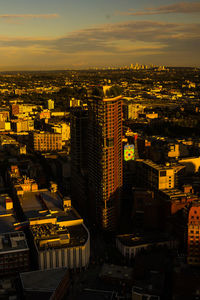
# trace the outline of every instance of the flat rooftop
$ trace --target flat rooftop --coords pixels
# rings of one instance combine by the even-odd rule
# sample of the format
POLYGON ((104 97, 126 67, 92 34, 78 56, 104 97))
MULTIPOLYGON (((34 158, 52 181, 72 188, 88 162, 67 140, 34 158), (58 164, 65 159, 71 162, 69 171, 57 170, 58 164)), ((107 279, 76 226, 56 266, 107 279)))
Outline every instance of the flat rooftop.
POLYGON ((40 250, 60 248, 66 248, 83 246, 86 242, 89 236, 88 237, 88 232, 83 224, 68 227, 64 226, 59 226, 59 224, 55 224, 45 223, 47 224, 36 225, 30 226, 30 229, 34 237, 37 248, 40 250))
POLYGON ((76 298, 75 296, 75 300, 107 300, 113 300, 113 299, 115 292, 113 291, 98 290, 94 289, 91 289, 87 288, 89 289, 84 289, 76 298))
POLYGON ((57 222, 72 221, 78 220, 82 220, 80 216, 76 210, 72 207, 69 210, 65 211, 63 209, 63 201, 59 194, 50 192, 48 189, 40 189, 42 190, 28 192, 24 192, 24 196, 19 196, 20 203, 23 211, 25 215, 26 219, 32 220, 41 219, 49 219, 56 218, 57 222))
POLYGON ((102 267, 102 268, 99 275, 100 277, 104 277, 124 280, 132 280, 133 274, 133 269, 129 267, 125 266, 122 266, 110 264, 104 264, 102 267))
POLYGON ((8 215, 1 217, 0 218, 0 234, 9 232, 14 231, 14 229, 13 224, 17 222, 17 220, 15 216, 16 215, 11 214, 13 215, 8 215))
POLYGON ((35 271, 23 273, 20 274, 20 276, 23 288, 26 291, 34 291, 51 292, 53 293, 59 284, 62 279, 66 276, 68 272, 66 268, 57 268, 55 269, 43 270, 39 271, 35 271))
POLYGON ((185 166, 180 165, 182 164, 177 163, 166 165, 156 164, 156 163, 152 161, 147 159, 148 160, 137 160, 140 161, 149 166, 159 171, 162 170, 170 170, 178 168, 180 168, 180 169, 184 167, 185 166))
POLYGON ((18 142, 13 138, 7 135, 1 134, 0 135, 0 145, 5 144, 18 144, 18 142))
POLYGON ((48 209, 55 210, 62 210, 62 200, 57 193, 52 193, 47 189, 42 189, 42 190, 26 192, 24 192, 24 195, 19 197, 20 201, 20 203, 25 214, 30 211, 35 210, 39 210, 39 211, 48 209))
POLYGON ((149 233, 151 234, 138 235, 134 234, 130 234, 118 235, 117 238, 122 244, 129 247, 133 247, 140 246, 146 244, 150 244, 162 242, 173 240, 175 239, 163 233, 149 233))
POLYGON ((6 209, 6 200, 12 202, 12 200, 9 196, 8 194, 0 194, 0 234, 3 233, 9 232, 14 230, 13 224, 17 222, 16 217, 15 217, 13 209, 6 209))
POLYGON ((187 198, 187 200, 191 199, 192 200, 197 200, 198 198, 198 196, 190 193, 185 193, 182 191, 178 189, 163 189, 165 190, 160 190, 160 193, 162 193, 169 197, 169 199, 168 200, 172 202, 178 200, 180 200, 182 198, 187 198))
POLYGON ((5 252, 13 252, 21 250, 29 250, 24 233, 20 231, 16 231, 16 232, 5 233, 0 235, 0 254, 1 254, 5 252))

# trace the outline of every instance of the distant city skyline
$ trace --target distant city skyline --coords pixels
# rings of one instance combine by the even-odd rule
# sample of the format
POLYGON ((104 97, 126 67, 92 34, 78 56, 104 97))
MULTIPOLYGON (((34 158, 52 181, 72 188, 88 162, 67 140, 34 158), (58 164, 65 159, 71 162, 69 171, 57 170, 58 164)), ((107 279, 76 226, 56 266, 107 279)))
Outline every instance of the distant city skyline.
POLYGON ((42 70, 65 69, 82 69, 92 67, 118 67, 137 63, 173 66, 189 66, 196 67, 200 66, 199 50, 200 46, 200 1, 176 1, 156 0, 152 1, 144 0, 139 1, 133 0, 83 0, 59 0, 55 1, 51 0, 8 0, 1 5, 0 22, 0 54, 1 58, 0 71, 8 70, 42 70))

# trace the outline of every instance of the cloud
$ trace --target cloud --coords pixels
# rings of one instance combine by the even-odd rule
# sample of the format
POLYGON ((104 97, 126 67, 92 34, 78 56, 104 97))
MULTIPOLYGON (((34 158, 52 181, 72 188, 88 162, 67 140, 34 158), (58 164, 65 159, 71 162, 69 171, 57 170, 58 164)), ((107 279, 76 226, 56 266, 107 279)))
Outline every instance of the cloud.
POLYGON ((130 15, 134 16, 147 15, 167 14, 175 13, 178 14, 185 14, 200 13, 200 2, 181 2, 179 3, 168 5, 150 8, 146 8, 145 10, 141 11, 135 11, 131 9, 127 12, 117 12, 117 14, 122 15, 130 15))
POLYGON ((131 21, 127 22, 110 24, 105 24, 101 26, 88 28, 76 31, 64 36, 56 38, 19 37, 19 38, 3 36, 0 36, 0 47, 8 46, 27 47, 31 45, 38 45, 45 46, 49 49, 50 48, 64 53, 91 51, 104 51, 109 52, 116 51, 118 43, 124 45, 124 49, 126 49, 126 41, 134 45, 137 42, 141 42, 151 45, 153 43, 158 43, 162 46, 173 42, 174 40, 178 41, 182 40, 187 41, 200 38, 200 24, 171 23, 148 21, 131 21))
POLYGON ((57 14, 0 14, 0 19, 8 20, 9 19, 52 19, 57 18, 60 16, 57 14))
POLYGON ((53 61, 61 63, 66 61, 77 65, 81 62, 85 61, 89 64, 101 64, 116 62, 119 64, 127 63, 128 59, 132 61, 134 57, 146 57, 152 57, 156 58, 158 55, 163 58, 163 64, 168 57, 168 62, 176 57, 187 57, 187 62, 196 60, 196 63, 200 63, 198 51, 200 47, 200 24, 171 23, 150 21, 130 21, 112 24, 105 24, 75 31, 65 36, 57 37, 39 37, 17 37, 0 36, 0 49, 9 56, 9 49, 18 53, 18 57, 26 57, 31 61, 39 61, 52 62, 53 61))

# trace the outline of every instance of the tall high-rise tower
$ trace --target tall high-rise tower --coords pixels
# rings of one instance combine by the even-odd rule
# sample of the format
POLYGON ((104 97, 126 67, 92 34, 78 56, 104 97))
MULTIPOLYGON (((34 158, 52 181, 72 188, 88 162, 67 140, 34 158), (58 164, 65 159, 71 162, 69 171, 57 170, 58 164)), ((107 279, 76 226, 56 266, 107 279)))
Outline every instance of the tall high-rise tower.
POLYGON ((104 230, 110 231, 115 230, 117 225, 120 211, 120 203, 122 184, 122 123, 122 101, 120 96, 116 97, 103 97, 93 96, 88 102, 89 109, 88 132, 88 177, 89 189, 90 207, 97 222, 104 230))
POLYGON ((88 115, 88 111, 81 108, 76 108, 72 109, 71 108, 70 117, 71 144, 71 197, 74 204, 80 213, 86 217, 88 208, 87 205, 87 133, 88 115))

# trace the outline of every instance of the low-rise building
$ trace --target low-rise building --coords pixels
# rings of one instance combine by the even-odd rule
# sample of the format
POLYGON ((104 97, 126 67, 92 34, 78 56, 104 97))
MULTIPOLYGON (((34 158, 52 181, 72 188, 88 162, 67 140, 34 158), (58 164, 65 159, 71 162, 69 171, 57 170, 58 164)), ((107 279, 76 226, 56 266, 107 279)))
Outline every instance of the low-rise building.
POLYGON ((34 151, 39 151, 43 152, 52 151, 62 150, 62 134, 57 133, 45 132, 34 132, 32 136, 32 143, 34 151))
POLYGON ((157 164, 150 160, 138 160, 138 173, 139 179, 143 186, 154 190, 167 189, 171 189, 176 187, 178 183, 178 173, 185 167, 177 164, 169 164, 163 165, 157 164))
POLYGON ((99 277, 106 282, 114 284, 132 284, 133 282, 133 270, 131 267, 115 265, 111 264, 103 264, 103 265, 100 272, 99 277))
POLYGON ((20 119, 12 120, 13 127, 15 128, 13 128, 16 132, 33 131, 34 129, 34 120, 31 118, 18 118, 20 119))
POLYGON ((0 275, 6 275, 16 273, 22 271, 27 271, 29 268, 29 250, 24 233, 20 231, 18 232, 12 232, 0 234, 0 275))
POLYGON ((71 202, 70 198, 63 198, 59 192, 55 192, 52 187, 50 192, 48 189, 34 190, 24 189, 22 194, 17 193, 21 210, 18 214, 21 214, 21 221, 28 221, 31 239, 34 246, 37 259, 38 266, 40 270, 51 269, 61 267, 66 267, 71 269, 78 268, 84 268, 88 266, 90 255, 90 234, 82 219, 75 209, 71 206, 71 202))
POLYGON ((24 299, 27 300, 43 299, 44 300, 61 300, 66 293, 69 287, 70 282, 69 271, 65 268, 57 268, 55 269, 51 269, 43 271, 36 271, 21 273, 20 276, 23 292, 24 299))
POLYGON ((178 211, 186 206, 193 201, 198 200, 198 196, 190 193, 184 192, 178 189, 173 188, 175 189, 170 189, 160 190, 158 196, 161 204, 164 208, 164 213, 165 217, 168 217, 174 214, 178 211))
POLYGON ((152 290, 150 289, 152 288, 137 286, 133 286, 132 291, 132 300, 159 300, 161 299, 159 295, 155 295, 154 291, 152 290))
POLYGON ((123 256, 130 260, 136 256, 136 254, 137 254, 143 250, 147 250, 153 248, 151 247, 160 246, 166 246, 171 249, 176 248, 178 244, 178 242, 173 238, 164 234, 159 233, 155 234, 151 233, 150 234, 140 235, 142 234, 135 235, 137 234, 128 234, 118 235, 116 238, 116 244, 117 248, 123 256))

